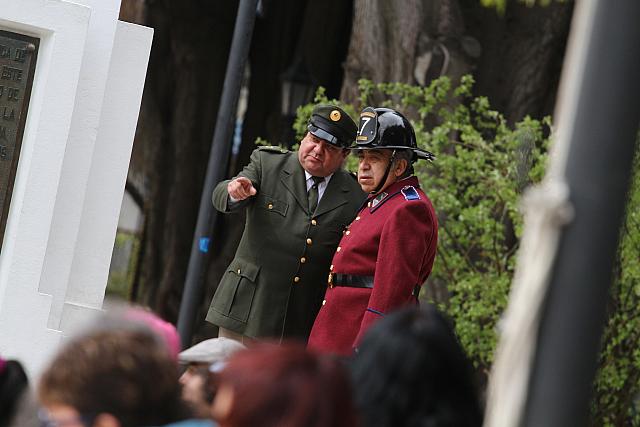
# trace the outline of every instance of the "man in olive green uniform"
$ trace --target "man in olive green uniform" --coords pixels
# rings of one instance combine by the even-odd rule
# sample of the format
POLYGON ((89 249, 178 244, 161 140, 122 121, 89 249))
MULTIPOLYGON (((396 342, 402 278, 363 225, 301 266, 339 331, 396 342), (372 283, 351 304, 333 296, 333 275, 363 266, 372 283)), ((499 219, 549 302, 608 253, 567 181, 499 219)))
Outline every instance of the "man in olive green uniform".
POLYGON ((221 280, 211 303, 206 320, 220 327, 220 335, 243 341, 247 338, 294 338, 306 341, 322 301, 331 260, 345 228, 353 219, 365 196, 354 178, 341 167, 348 152, 346 148, 355 140, 357 126, 342 109, 331 105, 318 105, 314 110, 308 124, 308 131, 296 153, 275 147, 262 147, 253 151, 250 162, 236 178, 219 183, 213 193, 213 206, 221 212, 231 212, 246 208, 246 221, 244 233, 234 258, 221 280))

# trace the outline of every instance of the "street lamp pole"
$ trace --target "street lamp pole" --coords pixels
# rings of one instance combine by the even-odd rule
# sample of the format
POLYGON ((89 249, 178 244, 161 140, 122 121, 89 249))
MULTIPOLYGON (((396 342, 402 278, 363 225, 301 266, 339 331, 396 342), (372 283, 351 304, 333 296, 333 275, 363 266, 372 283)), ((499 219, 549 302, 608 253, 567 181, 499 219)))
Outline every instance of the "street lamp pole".
POLYGON ((202 293, 212 235, 218 212, 212 206, 211 197, 214 186, 225 177, 232 141, 237 105, 245 66, 248 56, 254 25, 258 0, 240 0, 234 30, 219 109, 209 157, 205 181, 200 202, 198 217, 191 250, 183 295, 180 307, 177 329, 180 335, 183 348, 190 346, 197 309, 202 293))

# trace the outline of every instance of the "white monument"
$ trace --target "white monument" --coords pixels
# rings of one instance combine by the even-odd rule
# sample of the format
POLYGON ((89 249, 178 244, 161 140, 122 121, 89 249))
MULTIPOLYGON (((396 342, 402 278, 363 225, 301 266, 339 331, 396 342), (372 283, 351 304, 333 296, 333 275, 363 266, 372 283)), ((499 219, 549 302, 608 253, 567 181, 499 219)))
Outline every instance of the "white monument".
POLYGON ((0 195, 5 194, 7 200, 0 199, 0 214, 5 206, 5 221, 0 216, 0 236, 4 235, 0 249, 0 355, 5 358, 15 358, 24 363, 32 375, 37 375, 65 336, 84 323, 89 315, 101 309, 146 72, 152 37, 152 29, 117 21, 121 0, 0 0, 0 195), (15 118, 11 122, 10 115, 15 109, 15 118))

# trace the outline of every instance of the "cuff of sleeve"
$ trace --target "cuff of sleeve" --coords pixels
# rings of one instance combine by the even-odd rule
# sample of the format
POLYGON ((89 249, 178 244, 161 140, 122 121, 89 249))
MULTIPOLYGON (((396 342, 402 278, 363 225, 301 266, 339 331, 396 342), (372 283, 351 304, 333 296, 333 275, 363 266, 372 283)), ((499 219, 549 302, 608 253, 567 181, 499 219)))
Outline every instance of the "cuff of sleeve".
POLYGON ((385 313, 382 312, 369 307, 365 310, 368 312, 373 313, 380 316, 385 316, 385 313))
POLYGON ((363 338, 368 330, 372 325, 374 323, 386 315, 384 313, 367 308, 362 319, 359 332, 354 342, 354 347, 359 347, 363 338))

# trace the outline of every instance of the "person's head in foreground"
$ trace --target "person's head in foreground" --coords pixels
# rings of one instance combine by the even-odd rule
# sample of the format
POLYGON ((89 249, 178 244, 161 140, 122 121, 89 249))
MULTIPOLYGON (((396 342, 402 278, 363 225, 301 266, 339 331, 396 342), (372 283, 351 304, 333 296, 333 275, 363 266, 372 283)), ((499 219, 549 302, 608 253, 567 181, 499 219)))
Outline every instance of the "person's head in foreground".
POLYGON ((410 307, 391 314, 377 322, 366 334, 352 363, 351 369, 356 403, 362 417, 363 425, 368 427, 427 426, 441 427, 454 426, 480 426, 482 422, 481 411, 472 373, 472 367, 459 343, 449 322, 434 306, 427 304, 421 307, 410 307))
POLYGON ((87 427, 125 427, 158 426, 185 419, 187 414, 180 397, 180 386, 177 380, 177 366, 164 341, 150 331, 131 329, 111 329, 91 332, 69 341, 57 355, 42 375, 38 389, 38 396, 43 409, 41 416, 44 426, 87 427))
POLYGON ((0 357, 0 426, 13 426, 24 427, 35 425, 35 418, 27 413, 32 410, 33 401, 29 387, 29 383, 27 375, 21 363, 16 360, 6 360, 0 357))
POLYGON ((242 343, 228 338, 221 337, 210 339, 200 342, 178 354, 178 359, 184 370, 179 380, 182 386, 182 398, 190 407, 197 418, 207 418, 210 414, 210 409, 217 387, 217 375, 229 356, 238 351, 246 348, 242 343))
POLYGON ((359 129, 356 139, 356 144, 350 147, 359 158, 358 181, 363 191, 373 194, 378 194, 394 183, 413 174, 412 164, 419 159, 433 160, 433 153, 418 148, 414 130, 410 122, 398 111, 388 108, 377 108, 367 107, 361 112, 359 129))
POLYGON ((223 427, 351 427, 357 424, 352 404, 351 389, 348 376, 338 360, 308 353, 302 345, 288 344, 281 346, 261 344, 233 355, 220 373, 218 390, 212 408, 212 416, 223 427))

